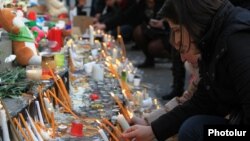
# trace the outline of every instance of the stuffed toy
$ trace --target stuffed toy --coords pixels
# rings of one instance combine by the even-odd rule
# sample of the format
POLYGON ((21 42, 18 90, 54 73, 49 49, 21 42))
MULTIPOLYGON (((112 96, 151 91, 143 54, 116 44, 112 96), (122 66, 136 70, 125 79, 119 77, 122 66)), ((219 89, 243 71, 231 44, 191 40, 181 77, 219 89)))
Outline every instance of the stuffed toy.
POLYGON ((45 38, 46 36, 44 35, 46 35, 44 31, 38 27, 37 26, 33 26, 31 29, 31 30, 34 34, 35 35, 35 39, 36 43, 39 43, 41 39, 45 38))
POLYGON ((50 15, 55 16, 59 16, 61 14, 67 14, 68 12, 67 8, 66 7, 63 2, 61 2, 58 0, 45 0, 46 6, 50 15))
POLYGON ((30 30, 25 25, 23 21, 23 13, 20 11, 16 11, 12 9, 8 8, 0 8, 0 24, 4 30, 5 29, 8 33, 9 37, 12 41, 12 49, 14 53, 16 56, 16 60, 18 64, 23 66, 30 65, 40 65, 41 63, 41 56, 39 56, 37 50, 35 46, 35 42, 34 37, 30 30))

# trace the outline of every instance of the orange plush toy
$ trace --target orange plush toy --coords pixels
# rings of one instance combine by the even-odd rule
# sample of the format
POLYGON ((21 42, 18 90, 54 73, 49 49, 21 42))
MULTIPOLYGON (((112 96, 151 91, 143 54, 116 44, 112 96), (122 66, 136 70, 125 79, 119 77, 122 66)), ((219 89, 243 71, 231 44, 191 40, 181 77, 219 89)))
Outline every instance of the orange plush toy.
POLYGON ((14 9, 6 8, 1 8, 0 11, 0 24, 9 34, 9 36, 12 41, 12 45, 13 51, 16 56, 16 59, 18 64, 23 66, 30 65, 40 65, 41 63, 41 56, 39 56, 37 50, 35 46, 35 42, 33 34, 30 31, 23 21, 23 13, 20 11, 15 11, 14 9))

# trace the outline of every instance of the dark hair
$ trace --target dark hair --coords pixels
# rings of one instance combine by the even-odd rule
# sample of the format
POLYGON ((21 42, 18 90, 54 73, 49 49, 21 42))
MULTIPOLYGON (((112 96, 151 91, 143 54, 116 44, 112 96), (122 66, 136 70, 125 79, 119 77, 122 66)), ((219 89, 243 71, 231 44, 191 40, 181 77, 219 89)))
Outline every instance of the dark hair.
POLYGON ((178 24, 184 26, 192 37, 194 41, 198 43, 204 35, 207 29, 209 28, 212 21, 213 17, 217 11, 220 7, 226 0, 166 0, 164 4, 159 12, 159 16, 164 17, 170 20, 176 24, 178 24))

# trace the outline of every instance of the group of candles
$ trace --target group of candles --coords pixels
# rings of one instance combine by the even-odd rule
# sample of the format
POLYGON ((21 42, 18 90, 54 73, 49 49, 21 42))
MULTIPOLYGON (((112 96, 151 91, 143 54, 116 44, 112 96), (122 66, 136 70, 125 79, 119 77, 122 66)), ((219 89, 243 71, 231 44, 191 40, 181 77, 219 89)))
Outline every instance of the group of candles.
POLYGON ((56 68, 60 68, 64 66, 65 64, 65 57, 63 53, 57 53, 53 54, 46 54, 42 56, 42 64, 40 65, 30 65, 26 66, 26 75, 27 79, 32 80, 39 80, 43 79, 42 75, 48 75, 48 69, 46 64, 49 64, 51 68, 52 68, 55 72, 56 68))

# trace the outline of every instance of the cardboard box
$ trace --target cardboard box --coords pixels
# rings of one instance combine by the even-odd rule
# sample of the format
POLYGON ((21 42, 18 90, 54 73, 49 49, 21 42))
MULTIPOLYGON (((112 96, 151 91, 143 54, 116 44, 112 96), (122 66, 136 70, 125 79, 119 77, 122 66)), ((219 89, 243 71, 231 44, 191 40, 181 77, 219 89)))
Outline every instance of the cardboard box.
POLYGON ((38 5, 40 6, 35 6, 27 8, 27 14, 29 11, 33 11, 37 13, 38 14, 44 14, 48 11, 47 10, 46 6, 42 5, 38 5))
POLYGON ((89 26, 90 25, 94 24, 93 23, 93 18, 88 16, 75 16, 73 19, 73 26, 75 27, 79 27, 80 28, 82 33, 86 32, 85 31, 89 26))

